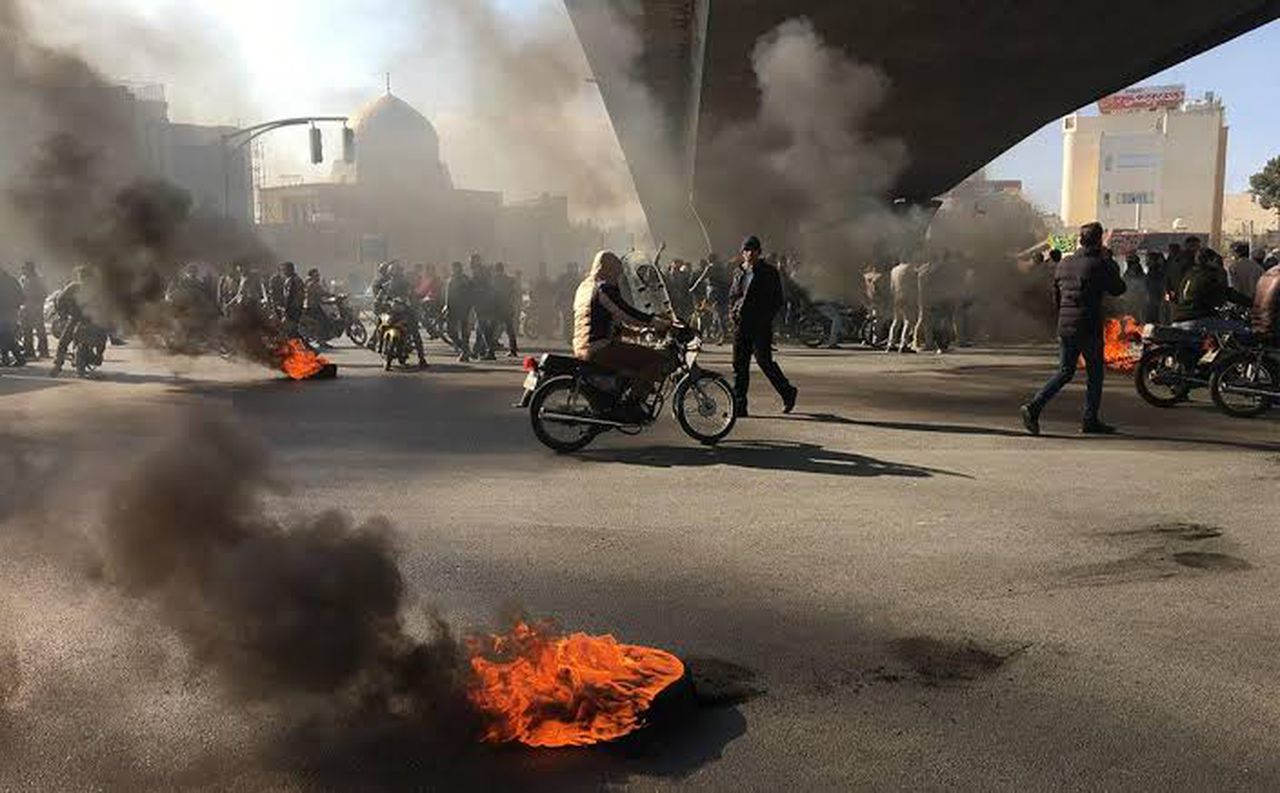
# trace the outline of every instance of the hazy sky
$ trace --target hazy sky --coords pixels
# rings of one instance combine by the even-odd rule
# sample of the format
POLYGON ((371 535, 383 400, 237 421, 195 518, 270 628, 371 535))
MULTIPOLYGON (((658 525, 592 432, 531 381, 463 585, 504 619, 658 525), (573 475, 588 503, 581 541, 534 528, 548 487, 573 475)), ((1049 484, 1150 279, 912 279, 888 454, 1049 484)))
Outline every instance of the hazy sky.
MULTIPOLYGON (((214 123, 246 123, 294 114, 349 113, 382 93, 385 72, 391 71, 394 91, 424 112, 440 130, 444 155, 459 186, 510 189, 468 114, 467 53, 460 52, 445 16, 431 0, 36 0, 29 0, 49 38, 85 51, 110 77, 166 82, 174 120, 214 123)), ((1193 96, 1212 89, 1225 99, 1231 131, 1228 164, 1228 190, 1244 190, 1248 176, 1280 151, 1280 91, 1276 82, 1276 53, 1280 52, 1280 22, 1276 22, 1148 80, 1146 84, 1185 83, 1193 96)), ((993 177, 1023 179, 1032 198, 1048 211, 1058 209, 1061 178, 1061 134, 1055 121, 998 159, 988 169, 993 177)), ((536 28, 573 38, 560 0, 467 0, 497 4, 517 23, 512 29, 536 28)), ((275 134, 268 143, 271 181, 291 174, 315 179, 328 173, 328 165, 315 170, 305 162, 305 131, 275 134)), ((579 123, 609 133, 603 107, 585 72, 579 123)))

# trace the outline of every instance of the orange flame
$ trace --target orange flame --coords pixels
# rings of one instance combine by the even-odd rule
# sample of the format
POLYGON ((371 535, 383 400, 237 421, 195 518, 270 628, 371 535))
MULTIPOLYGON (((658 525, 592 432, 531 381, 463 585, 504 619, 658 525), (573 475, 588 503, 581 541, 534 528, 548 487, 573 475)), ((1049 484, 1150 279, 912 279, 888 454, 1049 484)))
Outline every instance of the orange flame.
POLYGON ((481 740, 492 743, 518 742, 535 747, 582 746, 620 738, 643 726, 642 716, 655 698, 685 674, 681 660, 663 650, 622 644, 610 635, 590 636, 580 633, 553 638, 522 622, 506 635, 472 640, 470 666, 473 674, 467 697, 488 721, 481 740))
POLYGON ((1135 370, 1141 357, 1142 324, 1133 317, 1127 315, 1117 319, 1107 319, 1104 328, 1104 358, 1107 368, 1115 372, 1130 373, 1135 370))
POLYGON ((313 377, 324 369, 328 365, 328 361, 311 350, 299 339, 290 338, 277 349, 277 356, 280 360, 280 368, 291 378, 295 380, 303 380, 313 377))

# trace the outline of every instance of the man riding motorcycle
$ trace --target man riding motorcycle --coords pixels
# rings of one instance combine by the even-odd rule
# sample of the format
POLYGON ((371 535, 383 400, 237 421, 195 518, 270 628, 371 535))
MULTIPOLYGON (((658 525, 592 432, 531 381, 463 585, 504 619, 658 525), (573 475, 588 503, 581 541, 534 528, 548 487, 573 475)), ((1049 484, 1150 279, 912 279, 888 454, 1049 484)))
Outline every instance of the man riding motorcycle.
MULTIPOLYGON (((375 310, 379 316, 388 312, 395 300, 401 300, 410 310, 397 312, 397 316, 405 325, 405 331, 413 343, 418 359, 418 368, 423 369, 428 367, 421 332, 421 328, 413 293, 413 285, 397 262, 389 267, 381 289, 375 295, 375 310)), ((380 328, 371 344, 381 345, 383 335, 380 328)))
MULTIPOLYGON (((50 376, 55 377, 59 375, 65 363, 71 344, 76 341, 82 325, 88 325, 93 323, 86 310, 92 299, 91 271, 85 267, 78 267, 74 272, 73 280, 61 289, 55 300, 55 308, 62 321, 62 328, 50 376)), ((93 355, 100 364, 102 350, 93 350, 93 355)), ((104 331, 102 335, 103 347, 106 339, 104 331)))
POLYGON ((639 311, 623 299, 620 286, 624 266, 618 256, 610 251, 602 251, 597 254, 590 270, 575 292, 573 349, 574 357, 618 373, 631 380, 629 393, 620 402, 620 411, 634 410, 665 375, 666 358, 661 352, 652 348, 621 341, 620 336, 624 327, 648 328, 662 333, 673 325, 665 318, 639 311))
POLYGON ((1197 254, 1193 264, 1183 272, 1173 311, 1173 325, 1184 330, 1216 332, 1242 329, 1240 323, 1219 316, 1219 310, 1224 304, 1233 303, 1246 308, 1251 305, 1251 298, 1230 287, 1227 274, 1220 256, 1210 249, 1201 249, 1197 254))

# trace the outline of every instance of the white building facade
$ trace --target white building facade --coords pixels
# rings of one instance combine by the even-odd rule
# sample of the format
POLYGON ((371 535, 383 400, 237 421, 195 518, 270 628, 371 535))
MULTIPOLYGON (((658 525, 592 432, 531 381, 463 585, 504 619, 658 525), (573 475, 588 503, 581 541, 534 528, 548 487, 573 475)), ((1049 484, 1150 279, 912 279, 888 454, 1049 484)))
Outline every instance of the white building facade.
POLYGON ((1064 119, 1062 219, 1069 228, 1096 220, 1108 228, 1143 231, 1200 233, 1215 241, 1222 229, 1226 150, 1228 135, 1223 104, 1211 94, 1200 100, 1187 103, 1182 86, 1131 89, 1100 101, 1098 115, 1073 115, 1064 119))

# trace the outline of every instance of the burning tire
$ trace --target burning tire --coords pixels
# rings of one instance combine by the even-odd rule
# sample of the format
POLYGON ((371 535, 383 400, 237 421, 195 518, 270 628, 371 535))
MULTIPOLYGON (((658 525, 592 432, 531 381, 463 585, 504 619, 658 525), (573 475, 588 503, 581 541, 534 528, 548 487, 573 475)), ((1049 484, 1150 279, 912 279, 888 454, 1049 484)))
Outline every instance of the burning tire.
POLYGON ((1276 397, 1255 392, 1264 391, 1280 394, 1280 367, 1273 360, 1259 355, 1246 353, 1231 357, 1216 367, 1210 382, 1210 391, 1213 402, 1223 413, 1236 418, 1251 418, 1267 413, 1276 397))
POLYGON ((1171 347, 1158 347, 1145 352, 1135 369, 1135 387, 1142 399, 1152 405, 1161 408, 1170 408, 1185 400, 1190 390, 1184 365, 1180 360, 1176 349, 1171 347))
POLYGON ((534 394, 530 403, 530 415, 533 432, 540 442, 558 453, 571 453, 585 448, 599 433, 595 428, 587 424, 577 424, 561 420, 548 420, 543 412, 591 417, 593 411, 587 397, 579 391, 573 377, 559 377, 548 380, 534 394))
POLYGON ((735 425, 737 416, 734 392, 727 380, 723 376, 704 373, 697 377, 688 377, 677 386, 673 398, 674 413, 683 431, 693 439, 705 445, 715 445, 729 434, 735 425))

